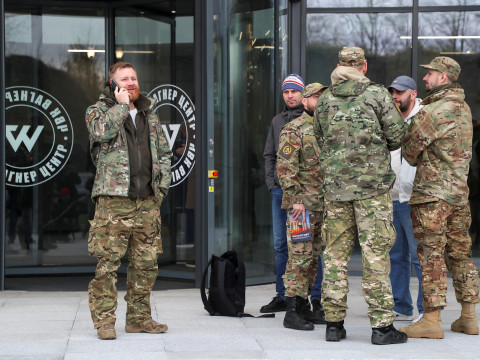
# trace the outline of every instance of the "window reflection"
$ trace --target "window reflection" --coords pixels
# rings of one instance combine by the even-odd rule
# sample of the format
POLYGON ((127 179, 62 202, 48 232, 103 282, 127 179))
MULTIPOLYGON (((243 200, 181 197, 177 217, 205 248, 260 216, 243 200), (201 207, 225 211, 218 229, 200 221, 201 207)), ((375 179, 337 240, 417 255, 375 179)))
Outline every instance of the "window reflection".
POLYGON ((393 1, 373 0, 331 0, 327 1, 321 0, 307 0, 307 7, 312 8, 337 8, 360 7, 391 7, 412 6, 412 0, 397 0, 393 1))
POLYGON ((338 61, 338 51, 345 46, 361 46, 365 51, 368 63, 367 77, 374 81, 385 84, 397 76, 403 74, 409 75, 411 71, 411 41, 399 38, 403 35, 411 33, 412 14, 307 14, 307 82, 319 81, 324 84, 330 84, 330 75, 338 61))
MULTIPOLYGON (((478 89, 478 84, 477 79, 480 74, 478 66, 480 47, 480 38, 476 37, 470 38, 467 36, 480 34, 480 24, 478 20, 480 17, 480 12, 451 12, 447 13, 419 13, 419 64, 426 64, 436 56, 448 56, 453 58, 461 65, 462 69, 459 79, 460 84, 465 88, 466 100, 471 108, 474 119, 480 117, 480 106, 476 93, 478 89), (425 38, 434 34, 437 38, 433 39, 425 38)), ((424 77, 424 72, 420 71, 418 77, 424 77)), ((418 90, 423 90, 421 86, 418 90)))
POLYGON ((33 174, 40 181, 34 185, 31 179, 10 177, 6 191, 7 267, 50 265, 86 265, 96 263, 87 253, 88 219, 93 217, 93 206, 90 195, 93 173, 88 147, 88 137, 84 122, 85 108, 97 99, 100 87, 104 79, 105 57, 104 10, 72 9, 61 12, 47 8, 29 13, 9 10, 7 5, 5 23, 6 93, 12 97, 6 101, 6 125, 8 132, 6 144, 6 163, 11 172, 33 174), (89 57, 87 51, 97 50, 89 57), (50 157, 57 152, 55 158, 50 157))
MULTIPOLYGON (((215 26, 214 48, 215 52, 215 161, 223 178, 215 184, 215 253, 219 254, 228 249, 236 249, 247 263, 247 277, 252 278, 273 275, 273 248, 271 220, 271 198, 264 181, 263 151, 269 125, 276 111, 274 93, 279 81, 274 75, 276 64, 282 69, 286 66, 285 60, 286 50, 282 47, 288 40, 286 29, 286 15, 282 15, 277 30, 274 26, 274 1, 261 2, 255 1, 217 1, 218 16, 215 26), (226 22, 230 30, 227 37, 222 33, 226 22), (279 53, 280 64, 275 62, 275 45, 279 53), (273 43, 278 30, 280 45, 273 43)), ((285 7, 286 1, 281 1, 280 7, 285 7)))
POLYGON ((480 1, 478 0, 419 0, 419 6, 459 6, 476 5, 480 5, 480 1))

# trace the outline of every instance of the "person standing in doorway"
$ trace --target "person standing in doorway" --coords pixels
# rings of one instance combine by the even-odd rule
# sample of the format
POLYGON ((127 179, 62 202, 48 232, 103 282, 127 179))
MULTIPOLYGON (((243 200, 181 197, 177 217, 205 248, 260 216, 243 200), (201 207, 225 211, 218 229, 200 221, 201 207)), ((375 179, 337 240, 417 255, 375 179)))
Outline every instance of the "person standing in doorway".
POLYGON ((265 176, 266 184, 272 195, 272 220, 274 243, 275 258, 276 294, 273 298, 270 303, 261 307, 260 312, 265 313, 284 311, 287 309, 287 303, 285 297, 285 289, 283 278, 288 258, 288 251, 286 233, 286 225, 287 217, 286 210, 281 208, 283 192, 279 182, 276 167, 280 133, 284 125, 297 118, 302 115, 304 108, 302 101, 302 92, 304 88, 304 81, 298 74, 290 74, 285 79, 282 85, 282 92, 285 103, 284 111, 276 115, 272 120, 270 129, 267 137, 264 151, 265 171, 265 176))
POLYGON ((128 251, 127 290, 125 298, 127 304, 125 332, 130 333, 162 333, 167 331, 167 325, 156 322, 151 315, 150 295, 158 273, 157 257, 162 251, 160 206, 168 191, 171 181, 171 149, 153 108, 155 101, 140 94, 136 71, 130 63, 119 62, 109 67, 109 82, 97 102, 86 110, 86 123, 89 134, 92 159, 96 167, 96 173, 92 191, 92 198, 96 203, 94 219, 90 223, 88 246, 89 254, 96 257, 98 261, 95 276, 88 286, 89 306, 93 322, 99 339, 116 339, 115 329, 117 301, 116 272, 121 263, 121 259, 128 251))

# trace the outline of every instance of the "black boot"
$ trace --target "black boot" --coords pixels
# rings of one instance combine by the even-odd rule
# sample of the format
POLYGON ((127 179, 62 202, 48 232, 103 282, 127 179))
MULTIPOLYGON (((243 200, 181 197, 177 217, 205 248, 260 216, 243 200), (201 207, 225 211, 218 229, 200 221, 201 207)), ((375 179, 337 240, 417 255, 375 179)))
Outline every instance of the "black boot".
POLYGON ((297 296, 297 312, 308 322, 315 324, 324 324, 326 323, 324 317, 319 316, 319 313, 317 313, 313 312, 310 308, 310 303, 308 299, 304 299, 300 297, 297 296))
POLYGON ((281 297, 277 295, 272 300, 269 304, 262 306, 260 310, 261 313, 268 313, 275 312, 286 311, 287 306, 286 301, 281 298, 281 297))
POLYGON ((407 334, 399 331, 395 329, 392 324, 386 327, 378 328, 372 328, 372 335, 371 340, 372 344, 381 345, 395 344, 406 343, 408 339, 407 334))
POLYGON ((308 322, 303 318, 300 315, 297 311, 297 297, 286 297, 287 303, 287 309, 284 320, 283 325, 288 328, 299 330, 313 330, 314 328, 313 324, 308 322))
POLYGON ((325 318, 325 314, 322 306, 320 300, 312 300, 312 320, 311 322, 315 324, 326 324, 325 318))
POLYGON ((326 322, 327 326, 326 329, 326 341, 331 341, 338 342, 342 339, 346 339, 346 331, 343 326, 344 322, 343 320, 339 322, 326 322))

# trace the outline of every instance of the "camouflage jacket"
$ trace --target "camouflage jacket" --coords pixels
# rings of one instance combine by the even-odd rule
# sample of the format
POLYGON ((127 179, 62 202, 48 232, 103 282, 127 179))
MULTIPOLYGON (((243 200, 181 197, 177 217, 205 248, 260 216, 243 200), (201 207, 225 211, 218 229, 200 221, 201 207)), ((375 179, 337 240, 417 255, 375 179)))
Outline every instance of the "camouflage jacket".
POLYGON ((286 105, 283 112, 276 115, 272 120, 269 132, 266 141, 264 150, 265 176, 266 185, 270 191, 275 187, 280 185, 278 179, 278 175, 276 171, 277 152, 278 150, 280 132, 284 125, 300 116, 303 112, 304 108, 302 104, 295 108, 288 108, 286 105))
POLYGON ((365 76, 363 81, 341 80, 336 82, 326 89, 317 102, 314 118, 314 128, 322 149, 320 161, 324 178, 324 198, 333 201, 349 201, 369 198, 389 191, 395 179, 395 175, 391 168, 389 151, 395 150, 400 147, 407 127, 395 105, 393 99, 385 87, 371 82, 365 76))
POLYGON ((422 101, 423 107, 413 119, 409 128, 402 147, 404 158, 413 166, 418 166, 413 186, 413 191, 410 203, 421 203, 441 199, 453 205, 462 205, 467 204, 469 191, 467 180, 472 153, 472 135, 473 135, 471 110, 464 100, 465 99, 464 90, 455 85, 448 88, 440 89, 432 93, 422 101))
MULTIPOLYGON (((126 134, 124 122, 130 118, 130 109, 127 103, 117 103, 110 95, 107 88, 95 104, 87 108, 86 115, 86 123, 89 134, 91 155, 96 168, 96 173, 91 196, 94 198, 99 195, 118 196, 127 197, 130 184, 130 168, 126 134)), ((160 199, 167 194, 171 180, 171 158, 172 154, 167 140, 156 115, 153 110, 155 100, 144 97, 150 101, 150 106, 146 109, 139 111, 136 116, 143 116, 147 119, 150 137, 150 147, 152 158, 152 180, 151 184, 156 198, 160 199)))
POLYGON ((282 209, 289 209, 293 208, 293 204, 303 203, 306 209, 319 211, 323 211, 323 206, 322 179, 320 171, 320 148, 313 131, 313 117, 304 112, 301 116, 285 125, 280 133, 279 148, 277 155, 277 163, 276 168, 280 184, 283 190, 283 194, 282 209))

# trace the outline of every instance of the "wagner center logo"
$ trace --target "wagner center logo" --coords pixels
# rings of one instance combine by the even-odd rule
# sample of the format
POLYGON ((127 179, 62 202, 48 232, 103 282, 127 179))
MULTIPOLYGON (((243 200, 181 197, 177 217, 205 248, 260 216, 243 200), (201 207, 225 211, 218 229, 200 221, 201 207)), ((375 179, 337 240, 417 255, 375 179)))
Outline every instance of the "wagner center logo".
POLYGON ((63 106, 51 94, 36 88, 24 86, 6 87, 5 99, 6 111, 6 184, 15 187, 25 187, 34 186, 50 180, 60 172, 67 162, 71 154, 74 136, 72 124, 68 114, 63 106))
POLYGON ((180 88, 174 85, 167 84, 159 86, 152 90, 148 95, 157 99, 154 110, 162 124, 162 128, 168 141, 173 154, 171 171, 172 173, 172 181, 170 187, 176 186, 183 182, 188 176, 192 170, 195 164, 195 119, 194 104, 186 93, 180 88))

